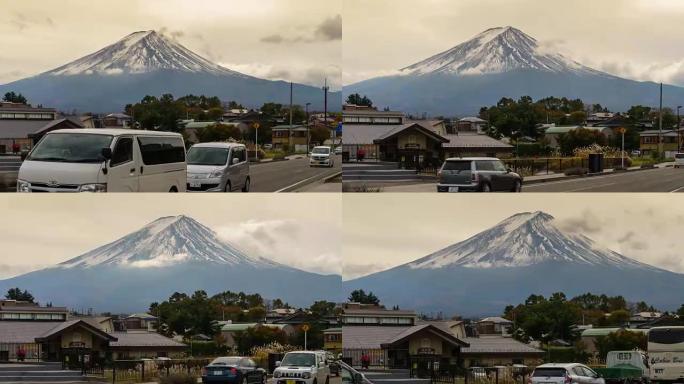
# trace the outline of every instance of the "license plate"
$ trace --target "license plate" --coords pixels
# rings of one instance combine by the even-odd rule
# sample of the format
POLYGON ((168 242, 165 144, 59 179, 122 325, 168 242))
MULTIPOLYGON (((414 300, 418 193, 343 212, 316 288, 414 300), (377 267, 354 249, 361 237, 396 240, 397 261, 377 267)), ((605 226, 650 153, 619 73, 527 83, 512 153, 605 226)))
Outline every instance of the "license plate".
POLYGON ((199 182, 191 182, 190 185, 190 187, 195 188, 199 188, 201 187, 201 183, 199 182))
POLYGON ((448 187, 448 192, 457 192, 459 191, 459 187, 448 187))
POLYGON ((286 380, 286 384, 296 384, 296 380, 286 380))
POLYGON ((222 375, 223 372, 221 371, 213 371, 212 374, 216 376, 221 375, 222 375))

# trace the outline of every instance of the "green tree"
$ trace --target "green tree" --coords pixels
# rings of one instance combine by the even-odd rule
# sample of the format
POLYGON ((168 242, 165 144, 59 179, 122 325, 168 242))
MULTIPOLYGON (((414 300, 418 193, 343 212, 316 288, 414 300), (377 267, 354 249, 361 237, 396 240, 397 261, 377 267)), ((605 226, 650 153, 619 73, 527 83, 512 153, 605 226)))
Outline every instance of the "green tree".
POLYGON ((310 139, 312 143, 316 143, 322 145, 326 139, 327 140, 331 138, 331 134, 329 129, 321 126, 315 126, 310 129, 310 139))
POLYGON ((359 289, 351 292, 351 293, 348 299, 350 302, 354 302, 364 304, 370 304, 379 305, 380 301, 375 295, 371 292, 366 293, 363 289, 359 289))
POLYGON ((557 141, 561 152, 566 155, 572 155, 575 149, 595 144, 602 145, 602 146, 607 144, 607 140, 605 135, 598 131, 582 128, 576 128, 564 134, 560 134, 557 141))
POLYGON ((27 99, 20 93, 16 93, 13 91, 11 91, 4 94, 3 101, 15 103, 18 103, 27 105, 28 103, 27 99))
POLYGON ((627 330, 618 330, 620 331, 610 333, 606 336, 597 337, 595 344, 600 356, 606 356, 609 351, 624 350, 632 350, 637 349, 646 350, 647 346, 647 337, 644 333, 638 332, 634 332, 627 330))
POLYGON ((242 133, 238 127, 231 124, 225 124, 217 123, 206 127, 197 129, 196 135, 200 143, 201 142, 226 141, 231 139, 236 141, 242 139, 242 133))
POLYGON ((373 103, 372 102, 366 95, 362 96, 359 93, 349 94, 346 100, 346 104, 351 104, 359 106, 362 106, 373 107, 373 103))
POLYGON ((25 290, 22 291, 20 288, 16 287, 15 288, 11 288, 6 292, 5 298, 10 300, 25 301, 32 303, 34 303, 34 297, 29 291, 25 290))
POLYGON ((684 304, 682 304, 677 311, 676 314, 681 317, 684 317, 684 304))

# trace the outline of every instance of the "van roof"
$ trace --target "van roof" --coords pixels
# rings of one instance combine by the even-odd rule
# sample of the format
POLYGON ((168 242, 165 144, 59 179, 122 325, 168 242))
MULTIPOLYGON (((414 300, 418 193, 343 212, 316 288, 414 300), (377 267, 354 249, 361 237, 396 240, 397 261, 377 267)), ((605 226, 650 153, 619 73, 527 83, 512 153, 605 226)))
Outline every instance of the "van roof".
POLYGON ((201 143, 193 144, 192 147, 204 147, 223 148, 229 148, 241 146, 244 147, 245 145, 241 143, 229 142, 203 142, 205 143, 201 143))
POLYGON ((452 158, 447 158, 446 161, 472 161, 491 160, 500 160, 500 159, 493 157, 450 157, 452 158))
POLYGON ((74 129, 59 129, 48 133, 48 134, 63 133, 77 133, 94 134, 118 136, 123 135, 135 135, 158 136, 183 136, 179 133, 164 131, 157 131, 114 128, 78 128, 74 129))
POLYGON ((538 366, 535 368, 571 368, 578 365, 583 365, 579 363, 547 363, 538 366))

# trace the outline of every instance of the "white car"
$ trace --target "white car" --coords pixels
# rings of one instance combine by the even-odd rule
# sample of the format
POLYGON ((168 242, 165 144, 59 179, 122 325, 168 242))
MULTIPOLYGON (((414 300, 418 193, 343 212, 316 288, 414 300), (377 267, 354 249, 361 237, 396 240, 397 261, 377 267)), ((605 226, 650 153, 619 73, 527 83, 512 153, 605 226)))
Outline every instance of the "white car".
POLYGON ((334 161, 333 154, 329 146, 317 146, 312 149, 310 154, 310 158, 309 163, 310 166, 321 166, 334 167, 334 161))
POLYGON ((674 168, 679 168, 684 167, 684 153, 676 153, 674 159, 674 168))
POLYGON ((330 376, 330 371, 326 361, 326 356, 324 351, 293 351, 285 354, 282 361, 276 362, 277 368, 273 371, 274 384, 329 384, 330 376))
POLYGON ((178 133, 124 129, 62 129, 47 133, 28 154, 22 156, 24 160, 19 171, 17 183, 17 192, 184 192, 186 188, 186 173, 185 148, 182 135, 178 133))
POLYGON ((585 365, 577 363, 569 363, 565 364, 555 363, 543 364, 535 368, 532 374, 528 380, 528 384, 605 384, 605 380, 594 371, 585 365))
POLYGON ((342 146, 336 146, 334 150, 334 154, 338 155, 342 154, 343 150, 342 146))
POLYGON ((236 190, 249 191, 251 183, 247 150, 245 144, 226 142, 197 143, 187 151, 187 191, 230 192, 236 190))

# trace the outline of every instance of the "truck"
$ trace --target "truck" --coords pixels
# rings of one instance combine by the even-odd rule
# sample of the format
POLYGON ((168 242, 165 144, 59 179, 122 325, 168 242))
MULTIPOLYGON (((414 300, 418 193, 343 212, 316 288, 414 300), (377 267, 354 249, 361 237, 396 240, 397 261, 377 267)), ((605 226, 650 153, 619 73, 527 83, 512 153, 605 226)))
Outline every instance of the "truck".
POLYGON ((649 383, 649 363, 645 353, 637 350, 629 351, 609 351, 606 358, 606 367, 593 369, 604 379, 607 384, 638 384, 649 383))

